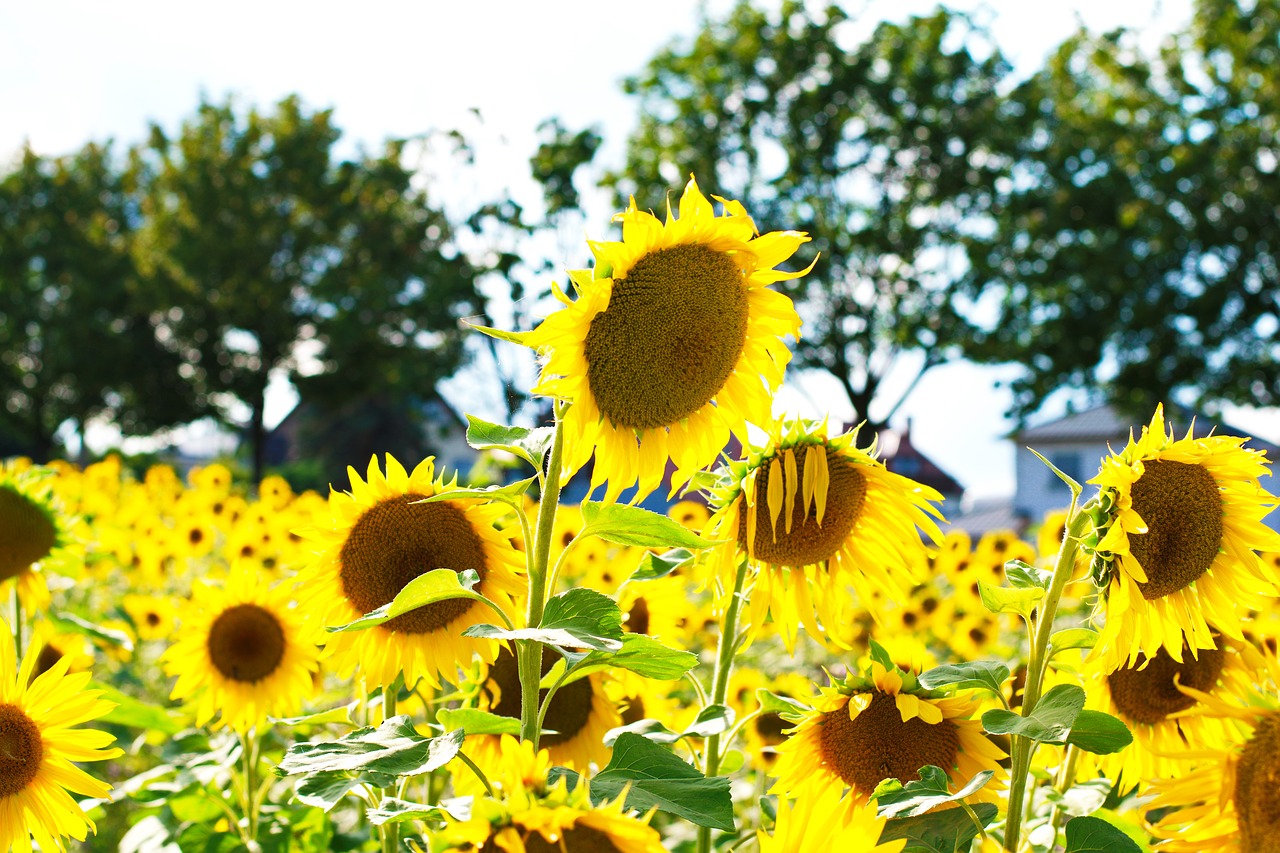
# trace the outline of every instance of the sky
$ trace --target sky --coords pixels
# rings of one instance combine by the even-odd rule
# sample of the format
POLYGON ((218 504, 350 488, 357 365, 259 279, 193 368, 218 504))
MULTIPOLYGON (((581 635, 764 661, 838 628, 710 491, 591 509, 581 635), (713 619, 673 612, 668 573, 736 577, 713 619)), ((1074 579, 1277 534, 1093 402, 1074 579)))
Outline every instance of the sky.
MULTIPOLYGON (((290 93, 299 93, 308 108, 332 107, 347 150, 378 149, 385 138, 459 127, 477 142, 478 176, 459 190, 483 195, 508 190, 518 199, 535 201, 539 192, 527 174, 527 160, 536 147, 539 122, 556 115, 571 129, 598 124, 606 140, 597 162, 601 168, 618 164, 636 110, 619 85, 671 39, 693 35, 699 4, 688 0, 645 0, 644 4, 593 0, 419 2, 223 2, 216 4, 153 2, 46 2, 0 4, 0 163, 8 163, 27 142, 40 154, 67 154, 88 142, 114 138, 121 147, 142 140, 151 121, 174 131, 202 97, 267 108, 290 93)), ((1016 367, 981 368, 958 362, 929 372, 894 420, 902 428, 910 417, 913 443, 979 497, 1013 493, 1013 445, 1005 439, 1012 425, 1002 416, 1011 398, 996 384, 1017 374, 1016 367)), ((1081 23, 1096 31, 1126 25, 1158 35, 1180 27, 1189 17, 1189 0, 1085 0, 1051 3, 993 0, 985 4, 962 0, 951 7, 975 11, 1018 70, 1026 74, 1081 23)), ((933 10, 932 1, 849 3, 860 36, 880 21, 933 10)), ((813 416, 824 402, 843 396, 813 377, 794 383, 781 402, 813 416)), ((588 195, 587 233, 595 239, 611 238, 607 197, 588 195)), ((1273 413, 1234 413, 1237 424, 1278 442, 1273 413)), ((268 420, 284 417, 294 398, 277 383, 268 420)), ((562 268, 587 266, 584 244, 570 249, 562 268)), ((712 14, 730 7, 730 0, 704 0, 712 14)), ((1061 412, 1063 399, 1045 409, 1046 417, 1061 412)), ((837 402, 832 418, 845 417, 837 402)))

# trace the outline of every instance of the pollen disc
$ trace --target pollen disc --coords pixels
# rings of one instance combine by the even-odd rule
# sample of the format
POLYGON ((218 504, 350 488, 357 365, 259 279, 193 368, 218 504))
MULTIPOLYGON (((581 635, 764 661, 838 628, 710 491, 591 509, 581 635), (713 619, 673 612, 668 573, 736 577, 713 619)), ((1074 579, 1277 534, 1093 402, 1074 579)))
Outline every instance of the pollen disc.
MULTIPOLYGON (((369 508, 353 525, 340 551, 340 578, 344 596, 360 614, 364 614, 390 602, 412 580, 432 570, 445 568, 460 572, 469 569, 477 571, 482 583, 486 574, 486 560, 482 541, 462 509, 448 502, 419 503, 426 495, 410 493, 387 498, 369 508)), ((381 626, 384 630, 418 634, 439 630, 469 610, 474 602, 468 599, 450 599, 424 606, 390 620, 381 626)))
POLYGON ((57 531, 52 521, 27 497, 11 489, 0 487, 0 582, 14 577, 51 553, 57 541, 57 531))
POLYGON ((733 372, 746 342, 749 314, 743 271, 731 256, 699 244, 673 246, 645 255, 633 265, 625 278, 613 281, 608 308, 593 318, 584 343, 588 385, 600 411, 616 426, 648 430, 674 424, 698 411, 718 393, 733 372))
POLYGON ((1212 474, 1202 466, 1167 460, 1144 461, 1144 472, 1131 487, 1133 508, 1148 526, 1148 533, 1129 535, 1130 550, 1149 580, 1139 585, 1144 599, 1153 600, 1181 590, 1202 576, 1212 565, 1218 553, 1223 533, 1223 502, 1212 474))
POLYGON ((226 609, 213 622, 210 628, 207 643, 211 661, 224 677, 240 682, 256 682, 274 673, 284 656, 286 643, 285 635, 279 620, 269 611, 255 604, 241 604, 226 609))
MULTIPOLYGON (((786 529, 786 509, 779 514, 775 531, 770 521, 767 497, 771 466, 766 463, 757 468, 755 496, 757 515, 754 555, 757 559, 774 565, 801 566, 817 564, 829 559, 841 548, 857 521, 864 505, 867 489, 865 476, 851 463, 827 453, 825 458, 830 476, 823 523, 818 524, 816 500, 805 512, 802 482, 796 482, 790 533, 786 529)), ((745 550, 747 536, 747 519, 745 509, 740 515, 738 541, 745 550)))
POLYGON ((875 692, 869 706, 858 714, 856 719, 850 720, 847 706, 823 714, 819 739, 823 759, 843 781, 865 795, 870 794, 883 779, 895 778, 904 783, 920 779, 919 769, 930 764, 951 773, 959 748, 959 732, 948 718, 933 726, 916 717, 904 723, 893 695, 875 692))
POLYGON ((28 786, 37 776, 44 754, 44 744, 39 728, 20 708, 11 704, 2 704, 0 708, 0 800, 18 793, 28 786))
POLYGON ((1193 658, 1187 649, 1183 651, 1184 662, 1179 665, 1162 647, 1155 657, 1148 662, 1145 668, 1138 668, 1148 659, 1142 656, 1134 667, 1120 669, 1108 675, 1108 683, 1115 705, 1128 720, 1141 723, 1152 724, 1161 722, 1171 714, 1185 710, 1195 705, 1197 700, 1177 689, 1175 679, 1184 686, 1203 692, 1212 692, 1223 669, 1225 655, 1221 649, 1197 650, 1198 657, 1193 658))
MULTIPOLYGON (((544 729, 554 731, 554 734, 543 734, 538 741, 541 747, 555 746, 569 741, 588 724, 592 707, 593 692, 589 678, 582 678, 558 688, 544 717, 544 729)), ((490 711, 500 716, 519 718, 521 714, 521 694, 516 657, 504 647, 490 668, 485 688, 491 697, 496 694, 499 699, 490 711)), ((549 673, 559 656, 554 652, 545 648, 542 663, 542 675, 549 673)), ((544 701, 547 689, 539 691, 539 701, 544 701)))
MULTIPOLYGON (((538 831, 530 832, 524 843, 525 853, 623 853, 622 848, 618 847, 607 832, 580 823, 565 830, 554 843, 548 843, 538 831)), ((491 837, 481 849, 481 853, 501 853, 505 846, 500 848, 491 837)))
POLYGON ((1273 714, 1262 720, 1241 754, 1236 772, 1234 799, 1240 831, 1240 850, 1246 853, 1280 853, 1280 720, 1273 714))

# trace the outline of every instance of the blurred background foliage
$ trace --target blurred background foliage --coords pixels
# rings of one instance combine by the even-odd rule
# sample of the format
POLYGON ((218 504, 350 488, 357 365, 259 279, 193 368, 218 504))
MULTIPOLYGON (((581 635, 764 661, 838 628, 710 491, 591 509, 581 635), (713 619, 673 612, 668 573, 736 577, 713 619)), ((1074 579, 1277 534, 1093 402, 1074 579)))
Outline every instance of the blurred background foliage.
MULTIPOLYGON (((489 344, 464 345, 462 318, 528 329, 535 321, 559 258, 543 238, 582 226, 584 166, 603 171, 616 202, 655 209, 694 172, 705 189, 748 204, 761 230, 806 229, 821 263, 791 291, 806 322, 795 365, 828 373, 841 385, 858 421, 875 410, 883 427, 902 399, 885 400, 884 377, 905 364, 919 376, 952 359, 1019 364, 1014 413, 1023 420, 1061 387, 1081 388, 1138 416, 1165 398, 1196 406, 1280 404, 1280 224, 1280 89, 1280 0, 1199 0, 1190 26, 1148 51, 1130 31, 1073 34, 1033 73, 1016 76, 986 32, 966 15, 947 10, 879 26, 856 44, 847 39, 845 10, 788 2, 743 2, 663 49, 624 83, 638 114, 621 164, 595 164, 606 131, 547 120, 529 171, 545 190, 542 210, 527 211, 508 198, 444 200, 416 166, 425 151, 448 149, 466 170, 466 141, 458 131, 387 141, 382 151, 339 161, 332 115, 289 98, 264 111, 205 101, 172 136, 159 129, 125 153, 97 141, 60 158, 27 151, 0 174, 0 451, 49 459, 95 418, 140 436, 210 415, 242 434, 246 465, 258 478, 268 463, 264 400, 269 376, 284 374, 312 416, 297 437, 319 482, 331 480, 370 447, 413 458, 434 450, 420 420, 431 417, 437 387, 489 344)), ((495 369, 480 372, 512 417, 532 415, 518 367, 492 357, 495 369)))

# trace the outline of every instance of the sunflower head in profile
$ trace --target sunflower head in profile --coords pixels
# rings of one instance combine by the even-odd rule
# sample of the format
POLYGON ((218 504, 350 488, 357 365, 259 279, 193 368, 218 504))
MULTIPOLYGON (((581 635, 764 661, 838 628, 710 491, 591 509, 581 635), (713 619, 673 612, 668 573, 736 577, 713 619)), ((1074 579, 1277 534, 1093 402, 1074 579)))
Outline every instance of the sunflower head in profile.
POLYGON ((1179 662, 1185 646, 1210 649, 1215 645, 1210 623, 1227 636, 1241 640, 1239 607, 1258 609, 1265 597, 1277 596, 1280 575, 1255 552, 1280 549, 1280 536, 1261 522, 1278 500, 1258 484, 1268 471, 1264 453, 1243 448, 1246 439, 1226 436, 1194 437, 1190 430, 1181 440, 1166 431, 1162 407, 1158 407, 1149 425, 1119 453, 1104 458, 1099 474, 1089 482, 1100 486, 1096 509, 1091 510, 1092 531, 1087 533, 1083 547, 1092 557, 1093 578, 1105 593, 1105 624, 1096 650, 1112 664, 1121 659, 1133 665, 1140 654, 1153 659, 1161 648, 1179 662))
MULTIPOLYGON (((299 597, 303 610, 322 627, 342 626, 392 601, 411 580, 436 569, 475 570, 480 578, 474 590, 514 616, 513 596, 523 594, 523 556, 511 544, 511 534, 497 526, 508 510, 503 506, 470 499, 424 501, 428 498, 458 489, 456 483, 435 477, 433 458, 425 459, 410 473, 388 454, 385 476, 373 458, 364 480, 351 468, 351 493, 331 492, 328 518, 298 532, 315 543, 318 552, 299 576, 299 597)), ((491 622, 496 616, 483 604, 470 599, 449 599, 421 607, 365 631, 325 633, 323 658, 331 658, 340 677, 347 678, 358 668, 368 687, 389 687, 401 672, 410 687, 423 679, 436 686, 441 678, 456 683, 458 666, 468 667, 477 652, 488 663, 498 655, 497 641, 464 637, 462 631, 475 624, 491 622)))
MULTIPOLYGON (((632 815, 623 808, 625 794, 612 801, 593 803, 588 794, 588 782, 582 782, 570 790, 564 777, 549 785, 546 776, 553 762, 546 749, 535 754, 531 744, 505 735, 500 740, 498 765, 486 773, 497 796, 475 798, 470 820, 449 820, 444 828, 433 835, 433 850, 473 851, 477 853, 665 853, 661 837, 644 819, 632 815)), ((470 772, 461 766, 456 773, 470 772)))
POLYGON ((12 580, 25 607, 32 611, 45 608, 49 601, 48 588, 42 573, 45 568, 65 573, 75 565, 71 520, 61 511, 53 489, 53 472, 46 468, 0 464, 0 587, 12 580))
POLYGON ((852 585, 862 602, 871 602, 878 590, 900 600, 922 578, 928 558, 921 532, 937 544, 943 538, 936 522, 942 517, 932 502, 943 499, 936 491, 888 470, 876 457, 875 447, 865 450, 856 447, 857 429, 831 438, 826 423, 791 420, 776 424, 766 446, 748 445, 743 458, 720 469, 718 483, 711 488, 712 515, 707 525, 709 538, 725 541, 712 555, 722 574, 731 578, 742 555, 758 570, 750 601, 752 625, 760 626, 770 615, 790 649, 801 623, 816 636, 839 640, 826 626, 844 624, 849 619, 842 608, 851 600, 844 590, 852 585))
POLYGON ((777 804, 777 816, 772 835, 757 829, 758 853, 810 853, 814 851, 840 851, 844 853, 898 853, 907 845, 907 838, 881 843, 879 839, 884 830, 886 819, 878 816, 876 802, 867 802, 851 808, 842 803, 838 790, 828 790, 801 793, 793 803, 788 797, 780 797, 777 804))
POLYGON ((299 610, 292 605, 289 587, 282 584, 272 588, 251 562, 237 562, 224 582, 199 584, 190 602, 182 609, 179 637, 161 658, 167 675, 178 677, 170 698, 194 700, 198 725, 205 725, 221 712, 217 726, 226 726, 242 733, 264 724, 269 716, 284 716, 297 713, 312 689, 312 673, 317 669, 315 641, 299 610))
POLYGON ((565 473, 577 471, 595 454, 591 489, 607 483, 606 501, 616 500, 624 490, 638 483, 637 501, 653 491, 661 483, 669 459, 674 463, 672 494, 698 470, 712 463, 733 433, 745 442, 747 421, 762 425, 771 421, 771 396, 780 384, 790 353, 783 339, 798 336, 800 320, 789 298, 767 286, 805 274, 777 270, 809 237, 793 230, 761 235, 740 203, 716 197, 723 207, 720 217, 691 178, 680 200, 678 218, 668 209, 665 224, 634 204, 614 218, 624 226, 622 242, 591 243, 596 268, 569 273, 577 298, 554 291, 564 305, 521 340, 546 356, 541 376, 533 392, 574 402, 566 417, 565 473))
POLYGON ((64 851, 64 838, 82 841, 96 828, 69 793, 92 797, 106 797, 112 786, 94 778, 71 762, 103 761, 121 755, 123 750, 108 747, 114 739, 109 733, 77 727, 104 715, 116 706, 99 698, 102 692, 88 689, 90 673, 68 674, 69 660, 58 661, 47 671, 35 677, 39 649, 32 645, 18 667, 8 624, 0 618, 0 849, 31 853, 33 838, 41 851, 64 851))
MULTIPOLYGON (((957 790, 984 769, 1000 774, 999 760, 1006 756, 985 737, 980 720, 970 719, 980 708, 975 698, 923 689, 913 673, 896 668, 879 645, 873 645, 873 656, 868 668, 824 687, 812 710, 799 719, 787 740, 776 748, 780 756, 771 774, 778 778, 771 792, 790 797, 849 789, 844 802, 851 809, 867 801, 880 783, 890 777, 904 783, 920 779, 920 769, 931 764, 948 774, 952 790, 957 790)), ((976 794, 979 799, 996 798, 995 783, 990 783, 976 794)))

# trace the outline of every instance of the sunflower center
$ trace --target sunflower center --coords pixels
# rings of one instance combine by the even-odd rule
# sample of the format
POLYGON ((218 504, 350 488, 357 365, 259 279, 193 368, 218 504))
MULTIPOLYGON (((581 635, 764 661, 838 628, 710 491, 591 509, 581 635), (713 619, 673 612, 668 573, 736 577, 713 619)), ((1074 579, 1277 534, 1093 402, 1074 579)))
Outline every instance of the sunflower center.
POLYGON ((1129 536, 1130 550, 1149 580, 1139 585, 1144 599, 1154 600, 1181 590, 1202 576, 1212 565, 1218 553, 1222 537, 1223 504, 1213 475, 1202 466, 1167 460, 1144 461, 1144 472, 1131 488, 1132 507, 1148 526, 1148 533, 1129 536))
MULTIPOLYGON (((801 482, 796 482, 790 532, 787 532, 785 502, 776 522, 776 541, 774 525, 769 521, 768 492, 771 464, 762 464, 757 470, 755 501, 758 512, 754 550, 757 559, 776 565, 801 566, 821 563, 832 557, 844 543, 859 517, 866 498, 867 485, 865 475, 849 462, 826 452, 825 459, 829 475, 828 492, 822 524, 818 524, 816 500, 805 510, 801 482)), ((738 542, 745 549, 747 543, 746 512, 740 514, 738 542)))
POLYGON ((286 638, 280 622, 271 612, 255 604, 239 604, 224 610, 213 622, 210 628, 207 643, 210 660, 223 676, 236 681, 253 683, 262 680, 276 671, 285 654, 286 638))
POLYGON ((639 597, 633 603, 627 615, 624 626, 627 631, 638 634, 649 634, 650 612, 648 604, 645 598, 639 597))
POLYGON ((881 781, 893 777, 904 783, 919 780, 919 769, 928 765, 938 766, 950 775, 959 749, 959 735, 954 723, 946 719, 933 726, 917 717, 903 723, 894 695, 876 692, 867 708, 852 721, 845 706, 823 714, 819 737, 822 756, 826 763, 846 783, 864 795, 869 795, 881 781))
MULTIPOLYGON (((562 744, 570 740, 587 726, 592 709, 593 692, 589 678, 582 678, 563 686, 557 690, 547 710, 543 727, 556 733, 541 735, 539 745, 548 747, 562 744)), ((493 714, 519 719, 521 712, 521 692, 516 657, 504 647, 489 669, 487 683, 497 689, 486 688, 491 698, 497 692, 498 700, 490 709, 493 714)), ((558 658, 554 651, 544 647, 541 671, 543 677, 552 669, 558 658)), ((547 689, 539 691, 539 702, 545 700, 547 689)))
POLYGON ((53 523, 35 503, 20 493, 7 487, 0 487, 0 582, 16 576, 51 553, 56 543, 56 529, 53 523))
POLYGON ((41 649, 37 657, 37 660, 32 672, 31 681, 48 671, 63 657, 63 652, 52 644, 46 643, 41 649))
POLYGON ((584 345, 588 384, 600 411, 616 426, 651 430, 676 423, 701 409, 719 392, 732 373, 745 345, 748 325, 748 300, 742 270, 730 255, 699 244, 674 246, 647 254, 635 263, 625 278, 613 282, 608 308, 593 318, 584 345))
POLYGON ((792 728, 792 724, 787 721, 775 712, 767 712, 759 715, 755 722, 755 728, 763 743, 769 746, 777 746, 786 740, 785 731, 792 728))
POLYGON ((0 800, 17 794, 26 788, 37 776, 44 754, 44 744, 38 727, 20 708, 12 704, 1 704, 0 709, 0 800))
MULTIPOLYGON (((434 569, 447 568, 455 571, 476 570, 483 582, 487 569, 483 543, 462 509, 448 502, 418 503, 426 495, 411 493, 385 499, 365 511, 352 527, 340 551, 340 578, 344 595, 357 611, 363 614, 389 603, 413 579, 434 569)), ((467 612, 474 603, 468 599, 450 599, 427 605, 389 620, 380 627, 385 630, 421 634, 439 630, 467 612)))
POLYGON ((1171 714, 1188 709, 1196 704, 1197 700, 1178 690, 1175 682, 1202 692, 1211 692, 1215 687, 1225 661, 1224 652, 1220 649, 1198 651, 1198 658, 1194 658, 1184 649, 1184 661, 1178 664, 1162 647, 1152 660, 1142 656, 1134 667, 1120 669, 1108 675, 1108 682, 1115 705, 1127 719, 1138 723, 1155 724, 1161 722, 1171 714), (1140 669, 1144 661, 1146 666, 1140 669))
MULTIPOLYGON (((539 832, 533 830, 524 841, 525 853, 623 853, 622 848, 616 845, 608 832, 579 823, 563 831, 555 842, 547 842, 539 832)), ((506 848, 500 848, 491 837, 481 849, 481 853, 497 853, 506 848)))
POLYGON ((1261 721, 1242 753, 1237 766, 1234 797, 1241 837, 1240 849, 1245 853, 1278 853, 1280 849, 1280 719, 1274 713, 1261 721))

